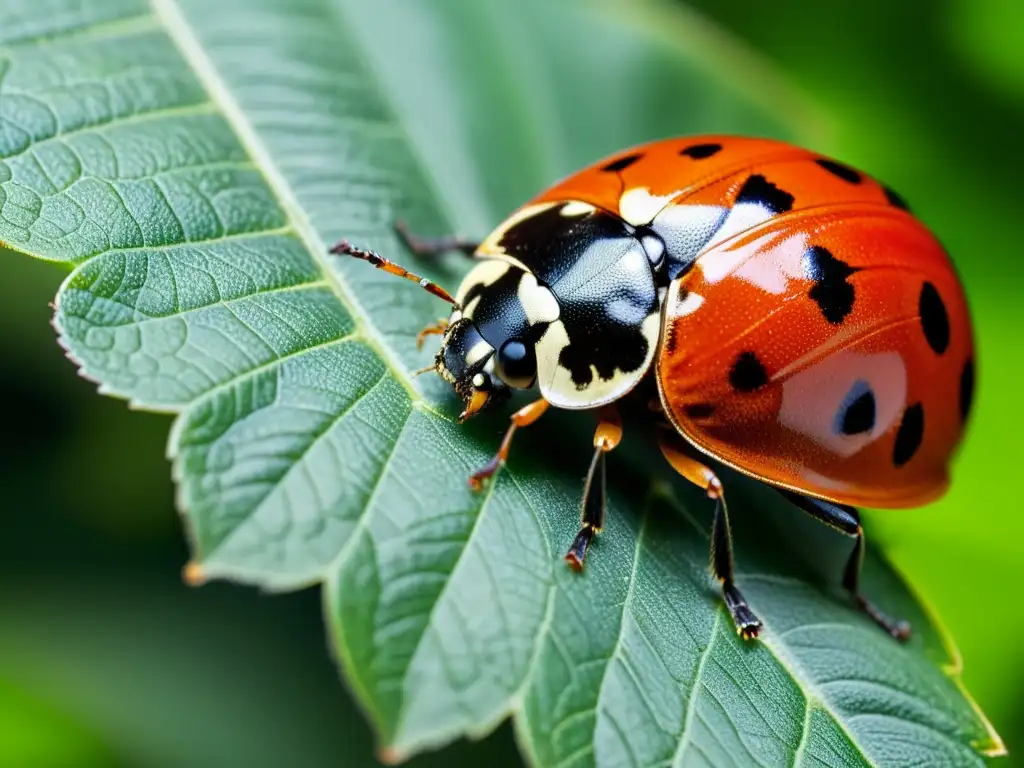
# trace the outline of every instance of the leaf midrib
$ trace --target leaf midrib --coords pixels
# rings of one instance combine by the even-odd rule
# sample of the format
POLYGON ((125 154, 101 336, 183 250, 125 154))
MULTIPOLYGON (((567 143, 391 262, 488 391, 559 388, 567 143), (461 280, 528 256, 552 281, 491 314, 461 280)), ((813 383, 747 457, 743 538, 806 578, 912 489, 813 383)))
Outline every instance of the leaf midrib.
MULTIPOLYGON (((450 418, 430 407, 413 384, 412 379, 398 360, 395 353, 380 335, 345 279, 328 261, 326 245, 309 222, 290 185, 277 168, 267 148, 205 53, 174 0, 152 0, 154 9, 175 44, 252 159, 255 167, 263 174, 295 233, 308 250, 341 303, 350 312, 356 325, 354 335, 360 336, 380 357, 386 368, 410 395, 412 407, 449 422, 450 418)), ((435 198, 448 208, 446 219, 452 220, 450 207, 421 158, 415 157, 426 180, 433 188, 435 198)), ((492 497, 491 491, 481 501, 476 521, 452 571, 453 575, 467 548, 472 534, 478 527, 492 497)), ((393 111, 395 129, 405 135, 407 148, 416 156, 416 146, 393 111)), ((329 573, 336 570, 344 560, 349 547, 345 547, 326 569, 329 573)), ((407 416, 385 465, 382 477, 409 423, 407 416)), ((525 672, 523 684, 529 681, 533 673, 534 657, 525 672)), ((369 512, 364 512, 356 523, 357 527, 365 529, 369 512)), ((443 588, 430 612, 435 610, 444 593, 443 588)), ((543 638, 538 636, 536 647, 540 647, 543 638)), ((401 725, 400 712, 395 725, 401 725)), ((355 669, 348 665, 354 676, 355 669)), ((513 480, 514 476, 505 468, 513 480)))
MULTIPOLYGON (((382 373, 369 386, 329 420, 319 431, 311 433, 313 439, 301 451, 299 459, 303 458, 316 448, 319 443, 326 438, 336 426, 364 400, 375 392, 377 388, 385 379, 386 373, 382 373)), ((237 525, 234 530, 209 552, 203 553, 207 561, 218 551, 230 545, 243 529, 243 525, 237 525)), ((320 348, 346 344, 358 343, 360 339, 357 335, 351 334, 316 346, 320 348)), ((260 513, 268 496, 273 492, 272 488, 243 516, 245 521, 260 513)), ((283 474, 277 482, 283 482, 302 463, 297 459, 283 474)), ((365 512, 353 523, 353 530, 348 541, 353 539, 356 529, 362 526, 362 522, 367 516, 365 512)), ((375 489, 385 475, 387 465, 393 455, 393 450, 375 484, 375 489)), ((312 580, 307 578, 304 583, 314 583, 322 579, 318 578, 312 580)))
POLYGON ((212 101, 216 104, 258 170, 264 175, 270 189, 295 232, 323 274, 341 303, 351 314, 360 333, 372 349, 380 356, 388 370, 409 394, 414 404, 441 418, 448 417, 429 408, 394 352, 377 331, 355 294, 343 276, 328 262, 326 245, 312 226, 289 184, 274 162, 270 153, 203 49, 175 0, 151 0, 154 11, 212 101))

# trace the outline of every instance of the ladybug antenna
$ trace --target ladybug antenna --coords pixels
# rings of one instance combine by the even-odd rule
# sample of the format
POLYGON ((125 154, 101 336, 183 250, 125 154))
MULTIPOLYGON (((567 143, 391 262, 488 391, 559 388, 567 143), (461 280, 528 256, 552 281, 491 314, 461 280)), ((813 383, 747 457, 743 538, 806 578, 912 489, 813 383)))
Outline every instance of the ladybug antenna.
POLYGON ((356 248, 346 240, 343 240, 331 248, 330 252, 337 255, 350 256, 369 262, 373 266, 393 275, 415 282, 435 296, 449 303, 456 309, 461 309, 458 303, 448 292, 428 279, 410 272, 402 267, 372 251, 356 248))

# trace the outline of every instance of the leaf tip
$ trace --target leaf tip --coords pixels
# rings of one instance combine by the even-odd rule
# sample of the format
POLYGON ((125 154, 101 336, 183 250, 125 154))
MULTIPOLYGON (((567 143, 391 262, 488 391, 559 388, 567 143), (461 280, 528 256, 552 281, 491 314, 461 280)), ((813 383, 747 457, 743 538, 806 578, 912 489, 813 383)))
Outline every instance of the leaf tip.
POLYGON ((188 561, 182 569, 182 579, 187 586, 194 587, 198 587, 204 585, 207 580, 206 574, 204 573, 200 564, 194 561, 188 561))
POLYGON ((972 742, 972 747, 981 755, 988 758, 1006 757, 1009 753, 1004 743, 999 735, 993 731, 990 739, 972 742))

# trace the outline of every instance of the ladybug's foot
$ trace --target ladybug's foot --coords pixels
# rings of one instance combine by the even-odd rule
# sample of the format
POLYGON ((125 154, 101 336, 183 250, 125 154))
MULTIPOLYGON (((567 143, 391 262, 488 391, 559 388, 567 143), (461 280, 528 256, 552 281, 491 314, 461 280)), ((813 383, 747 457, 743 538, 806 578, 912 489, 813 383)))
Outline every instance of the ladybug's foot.
POLYGON ((736 587, 731 584, 723 584, 723 595, 725 603, 730 613, 738 634, 745 640, 752 640, 757 638, 762 627, 762 623, 749 607, 745 599, 736 587))
POLYGON ((598 411, 598 422, 593 439, 594 453, 586 476, 581 504, 581 527, 565 556, 565 561, 574 571, 579 572, 583 570, 586 553, 595 537, 603 529, 606 504, 606 479, 605 456, 620 443, 622 435, 621 421, 617 412, 613 407, 607 406, 598 411))
POLYGON ((734 584, 734 563, 731 532, 727 508, 722 483, 713 471, 688 453, 688 449, 674 430, 664 428, 659 435, 659 445, 663 454, 673 468, 685 478, 705 491, 708 497, 716 502, 712 525, 710 556, 713 573, 722 583, 723 597, 738 633, 744 640, 752 640, 758 637, 762 624, 734 584))
POLYGON ((587 552, 593 539, 598 531, 592 526, 584 523, 565 556, 565 561, 571 569, 577 572, 582 572, 585 558, 587 552))
POLYGON ((499 452, 485 465, 480 469, 470 475, 468 481, 472 490, 478 492, 483 489, 485 481, 492 477, 504 463, 505 459, 499 452))
POLYGON ((905 620, 894 620, 878 609, 868 600, 860 594, 854 594, 853 596, 859 608, 866 614, 879 626, 895 639, 901 642, 906 642, 911 637, 911 625, 905 620))
POLYGON ((905 621, 892 619, 874 606, 860 591, 860 578, 865 552, 865 537, 858 511, 854 507, 817 499, 788 491, 779 491, 799 507, 820 521, 855 539, 854 545, 844 571, 843 584, 853 598, 858 607, 889 635, 899 641, 905 641, 909 639, 911 632, 910 624, 905 621))
POLYGON ((474 491, 481 491, 485 481, 494 475, 507 459, 512 439, 518 427, 530 426, 545 413, 549 405, 547 400, 540 398, 512 414, 509 426, 504 436, 497 452, 484 467, 470 475, 468 483, 474 491))

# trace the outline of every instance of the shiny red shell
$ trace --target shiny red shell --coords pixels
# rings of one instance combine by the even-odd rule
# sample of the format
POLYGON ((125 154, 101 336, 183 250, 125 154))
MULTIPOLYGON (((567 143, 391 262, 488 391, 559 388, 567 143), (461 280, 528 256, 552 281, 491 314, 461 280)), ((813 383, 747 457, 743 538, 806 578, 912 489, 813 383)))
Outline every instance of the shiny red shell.
POLYGON ((686 239, 687 206, 718 206, 728 218, 690 267, 669 284, 655 371, 664 411, 677 430, 704 453, 768 483, 842 503, 878 507, 910 507, 939 497, 947 487, 949 460, 962 435, 974 385, 972 330, 963 290, 944 249, 895 193, 859 172, 811 152, 781 142, 724 136, 705 136, 662 141, 628 150, 567 178, 531 202, 580 200, 639 224, 635 210, 623 211, 630 192, 642 188, 653 227, 686 239), (769 193, 762 215, 736 210, 753 178, 769 193))

